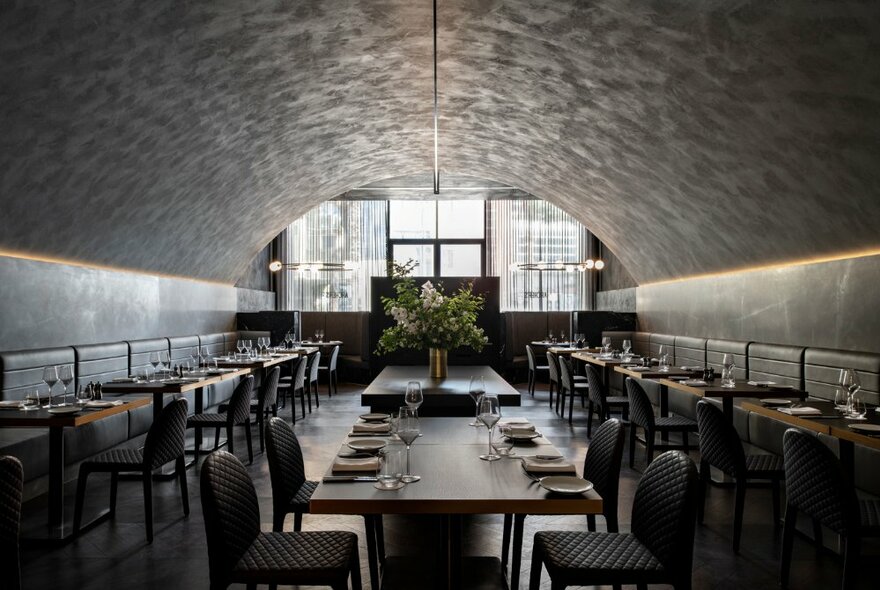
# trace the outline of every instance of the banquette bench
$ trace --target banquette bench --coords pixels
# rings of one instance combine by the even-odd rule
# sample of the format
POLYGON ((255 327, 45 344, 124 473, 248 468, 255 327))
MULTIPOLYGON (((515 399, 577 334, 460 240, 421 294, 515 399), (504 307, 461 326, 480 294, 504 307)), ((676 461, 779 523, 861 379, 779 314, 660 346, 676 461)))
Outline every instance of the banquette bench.
MULTIPOLYGON (((880 401, 880 354, 863 352, 728 340, 699 338, 642 332, 605 332, 612 340, 612 345, 619 349, 624 339, 630 339, 637 354, 657 356, 660 345, 665 345, 672 366, 695 365, 713 367, 720 373, 723 354, 729 353, 734 355, 737 379, 769 380, 807 391, 811 397, 832 400, 841 368, 853 368, 859 373, 862 387, 860 394, 867 403, 877 405, 880 401)), ((783 433, 790 425, 782 421, 734 407, 734 424, 742 440, 752 446, 781 455, 783 433)), ((880 497, 880 452, 865 446, 855 445, 855 484, 861 490, 880 497)), ((698 398, 686 393, 670 389, 667 394, 669 411, 676 414, 695 418, 698 398)), ((659 405, 659 384, 650 380, 641 380, 642 384, 654 404, 659 405)), ((820 439, 837 452, 837 439, 820 433, 820 439)), ((612 382, 612 388, 620 388, 621 381, 612 382)), ((706 398, 709 402, 721 405, 718 400, 706 398)))
MULTIPOLYGON (((214 354, 234 349, 239 335, 235 331, 195 336, 161 338, 16 351, 0 352, 0 400, 18 400, 37 387, 44 392, 46 387, 42 379, 43 367, 50 365, 73 364, 75 379, 70 388, 93 382, 108 382, 115 378, 138 374, 151 366, 149 360, 151 352, 168 352, 172 364, 188 357, 193 347, 206 347, 214 354)), ((100 452, 145 434, 152 423, 153 409, 148 405, 73 429, 64 429, 65 463, 68 467, 100 452)), ((26 486, 26 496, 31 497, 44 491, 49 467, 48 429, 0 428, 0 455, 13 455, 23 463, 26 486)), ((205 408, 209 411, 230 398, 237 380, 229 380, 207 387, 204 399, 205 408)), ((190 412, 194 412, 194 394, 189 393, 190 412)))

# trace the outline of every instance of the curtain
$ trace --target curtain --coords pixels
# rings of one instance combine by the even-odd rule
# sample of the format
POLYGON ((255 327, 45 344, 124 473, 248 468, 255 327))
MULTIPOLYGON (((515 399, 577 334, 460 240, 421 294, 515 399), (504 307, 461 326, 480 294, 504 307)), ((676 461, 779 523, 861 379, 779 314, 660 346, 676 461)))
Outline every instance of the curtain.
POLYGON ((549 203, 541 200, 496 200, 489 203, 488 241, 487 245, 489 252, 487 274, 500 277, 501 311, 528 310, 590 310, 593 297, 594 281, 590 271, 585 272, 560 270, 513 270, 512 265, 519 263, 556 262, 580 262, 589 257, 591 236, 586 228, 565 212, 549 203))
POLYGON ((282 309, 308 311, 362 311, 370 309, 370 277, 386 274, 386 235, 387 201, 328 201, 317 207, 290 225, 280 236, 280 261, 287 263, 357 263, 357 270, 307 271, 279 270, 278 285, 282 309))

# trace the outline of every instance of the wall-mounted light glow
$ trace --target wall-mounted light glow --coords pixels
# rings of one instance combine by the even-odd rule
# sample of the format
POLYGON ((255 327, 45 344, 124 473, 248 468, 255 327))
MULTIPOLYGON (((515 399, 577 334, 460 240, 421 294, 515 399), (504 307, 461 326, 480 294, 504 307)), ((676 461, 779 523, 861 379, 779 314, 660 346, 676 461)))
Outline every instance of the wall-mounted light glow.
POLYGON ((281 262, 276 260, 277 261, 272 261, 269 266, 269 270, 272 272, 276 272, 282 269, 283 266, 281 262))

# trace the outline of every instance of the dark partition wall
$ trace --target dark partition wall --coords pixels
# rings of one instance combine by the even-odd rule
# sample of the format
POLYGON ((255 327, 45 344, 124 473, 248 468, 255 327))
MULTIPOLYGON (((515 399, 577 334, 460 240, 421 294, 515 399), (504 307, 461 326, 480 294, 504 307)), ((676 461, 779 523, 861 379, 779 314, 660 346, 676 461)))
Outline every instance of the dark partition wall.
POLYGON ((288 331, 298 335, 299 325, 299 311, 261 311, 250 313, 237 313, 237 330, 270 331, 273 346, 280 343, 288 331))
POLYGON ((572 311, 571 316, 571 333, 583 333, 589 346, 598 346, 601 342, 601 332, 606 331, 630 331, 636 329, 636 314, 604 311, 572 311))
MULTIPOLYGON (((477 324, 485 331, 490 343, 479 353, 469 348, 464 348, 448 351, 448 361, 450 365, 489 365, 497 368, 499 361, 499 277, 468 278, 464 277, 446 277, 438 281, 443 283, 445 293, 455 292, 461 284, 473 281, 474 292, 482 295, 485 299, 484 310, 479 314, 477 324)), ((375 353, 376 345, 383 329, 394 325, 394 320, 385 314, 380 298, 395 296, 393 279, 386 277, 373 277, 371 285, 371 306, 370 323, 371 369, 375 374, 387 365, 428 365, 428 351, 400 350, 390 354, 380 356, 375 353)), ((430 277, 415 277, 416 284, 420 285, 429 280, 436 284, 438 279, 430 277)))

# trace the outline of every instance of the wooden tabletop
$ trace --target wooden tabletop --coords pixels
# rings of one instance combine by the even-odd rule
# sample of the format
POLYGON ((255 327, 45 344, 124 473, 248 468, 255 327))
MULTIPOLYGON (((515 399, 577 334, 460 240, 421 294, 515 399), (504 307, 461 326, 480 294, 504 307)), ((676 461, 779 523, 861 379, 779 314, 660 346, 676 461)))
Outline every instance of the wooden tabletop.
POLYGON ((558 355, 572 355, 575 353, 581 352, 584 353, 592 350, 589 348, 580 348, 560 347, 555 345, 548 348, 548 351, 558 355))
MULTIPOLYGON (((600 514, 602 509, 602 498, 594 491, 574 496, 562 496, 545 491, 524 473, 519 459, 511 457, 489 463, 478 458, 485 451, 486 430, 470 427, 478 439, 482 434, 484 444, 474 444, 472 436, 454 434, 462 429, 451 421, 467 422, 466 418, 421 418, 422 429, 426 434, 413 444, 411 454, 411 472, 421 476, 421 481, 409 484, 396 491, 380 491, 370 482, 320 483, 311 498, 309 510, 313 513, 357 514, 488 514, 511 513, 542 514, 600 514), (436 437, 434 444, 426 442, 436 437)), ((403 444, 391 443, 397 448, 404 449, 403 444)))
POLYGON ((602 367, 606 367, 617 366, 623 364, 633 364, 632 360, 625 361, 620 358, 601 358, 598 356, 593 354, 581 352, 577 352, 572 355, 573 358, 602 367))
POLYGON ((750 385, 745 381, 736 380, 735 387, 728 388, 721 386, 721 379, 717 378, 706 386, 687 385, 680 381, 661 378, 657 380, 660 384, 672 389, 686 392, 701 397, 734 398, 738 397, 745 398, 795 397, 801 399, 807 397, 807 392, 791 388, 785 388, 770 386, 765 387, 750 385))
POLYGON ((127 399, 124 403, 106 408, 87 408, 75 414, 55 414, 49 413, 48 409, 43 409, 26 411, 20 410, 0 410, 0 427, 27 427, 31 428, 50 427, 78 427, 117 414, 148 405, 152 402, 152 398, 148 397, 127 399))
POLYGON ((287 353, 269 358, 263 357, 259 357, 255 359, 243 360, 226 360, 216 359, 217 366, 224 368, 238 368, 263 369, 283 363, 292 361, 302 356, 310 353, 308 346, 302 351, 288 351, 287 353))
POLYGON ((657 367, 651 367, 646 371, 633 370, 632 368, 623 366, 615 366, 614 371, 633 378, 640 379, 660 379, 675 376, 693 376, 698 374, 702 377, 702 370, 685 370, 680 368, 670 367, 668 371, 663 372, 657 367))
POLYGON ((809 430, 880 450, 880 437, 858 432, 849 428, 855 424, 869 424, 880 425, 880 415, 876 412, 874 407, 869 407, 865 420, 853 420, 844 418, 835 408, 833 402, 822 400, 806 399, 802 405, 819 409, 823 416, 835 416, 831 418, 813 418, 805 416, 794 416, 781 412, 776 408, 753 402, 743 402, 742 407, 747 410, 809 430))
MULTIPOLYGON (((420 431, 423 435, 414 445, 438 445, 449 444, 449 440, 453 440, 458 444, 488 445, 488 430, 483 426, 478 427, 468 426, 473 418, 421 418, 420 423, 420 431)), ((518 455, 525 456, 537 454, 548 454, 548 450, 544 446, 552 444, 546 437, 541 436, 534 439, 515 442, 514 450, 518 455)), ((345 442, 368 438, 389 441, 398 439, 389 435, 347 436, 345 442)), ((504 416, 496 427, 496 432, 504 420, 504 416)), ((535 432, 540 433, 542 429, 538 427, 535 432)), ((516 415, 511 412, 510 417, 516 415)), ((517 427, 514 423, 510 427, 517 427)))
POLYGON ((251 373, 252 369, 245 367, 237 367, 236 370, 217 375, 208 375, 202 372, 192 373, 200 380, 181 383, 162 381, 141 381, 134 383, 123 383, 109 382, 102 384, 102 391, 106 393, 121 394, 130 394, 143 393, 156 394, 160 393, 167 394, 176 394, 185 393, 237 377, 251 373))

